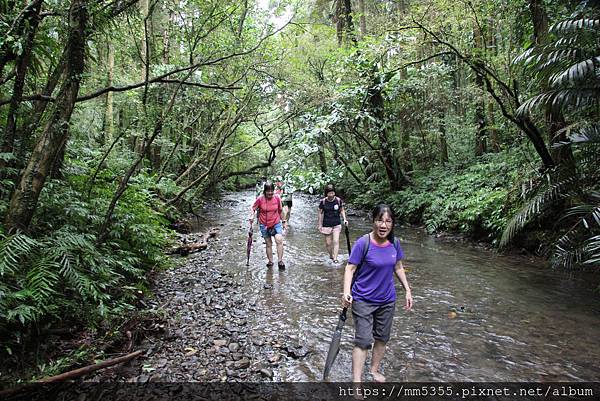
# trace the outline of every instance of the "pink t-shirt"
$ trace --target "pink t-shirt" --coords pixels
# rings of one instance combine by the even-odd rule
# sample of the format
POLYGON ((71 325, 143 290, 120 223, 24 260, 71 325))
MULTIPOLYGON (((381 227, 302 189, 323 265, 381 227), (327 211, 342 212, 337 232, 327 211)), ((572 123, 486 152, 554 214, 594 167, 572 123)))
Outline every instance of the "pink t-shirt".
POLYGON ((259 218, 259 223, 264 225, 268 228, 272 227, 280 221, 281 207, 281 200, 279 196, 275 195, 268 201, 265 196, 261 194, 255 201, 252 207, 253 210, 260 209, 259 218))

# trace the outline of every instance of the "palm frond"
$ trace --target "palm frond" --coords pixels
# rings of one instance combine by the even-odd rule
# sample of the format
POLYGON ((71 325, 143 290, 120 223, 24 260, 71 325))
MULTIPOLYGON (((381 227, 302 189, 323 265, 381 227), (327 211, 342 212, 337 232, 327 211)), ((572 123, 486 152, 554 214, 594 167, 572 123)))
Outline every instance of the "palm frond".
POLYGON ((549 82, 552 87, 559 87, 568 85, 572 85, 583 82, 587 82, 591 78, 595 78, 597 69, 600 64, 600 56, 595 56, 578 62, 570 66, 563 71, 555 74, 549 78, 549 82))
POLYGON ((579 144, 600 143, 600 124, 593 124, 588 126, 583 127, 575 133, 569 135, 570 142, 575 144, 579 144))
POLYGON ((573 239, 571 235, 565 235, 558 240, 555 247, 552 259, 552 263, 554 267, 563 267, 568 269, 572 269, 574 265, 580 265, 585 258, 584 253, 585 251, 579 242, 573 239))
POLYGON ((534 109, 544 107, 550 106, 555 110, 559 110, 568 107, 575 109, 581 109, 588 106, 594 106, 600 96, 600 88, 592 87, 586 88, 579 88, 556 90, 548 91, 537 95, 529 99, 519 106, 516 112, 517 116, 524 116, 532 113, 534 109))
POLYGON ((575 185, 578 181, 578 177, 570 177, 560 181, 540 188, 535 196, 524 204, 521 210, 514 215, 508 223, 501 237, 499 245, 501 248, 506 246, 513 241, 517 234, 533 219, 540 216, 546 210, 558 200, 566 198, 576 193, 575 185))
POLYGON ((583 17, 574 19, 564 20, 552 25, 549 29, 550 32, 557 33, 567 33, 572 31, 589 30, 596 30, 600 29, 600 19, 594 18, 587 18, 583 17))
POLYGON ((593 265, 600 264, 600 235, 598 235, 588 239, 586 246, 588 252, 590 256, 582 263, 593 265))

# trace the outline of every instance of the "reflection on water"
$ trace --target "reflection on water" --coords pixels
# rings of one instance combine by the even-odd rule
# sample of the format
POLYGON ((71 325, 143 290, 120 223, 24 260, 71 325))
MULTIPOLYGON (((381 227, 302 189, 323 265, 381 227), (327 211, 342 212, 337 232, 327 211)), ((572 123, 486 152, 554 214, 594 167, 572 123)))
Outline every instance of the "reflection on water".
MULTIPOLYGON (((523 258, 497 256, 493 253, 459 244, 437 242, 422 232, 411 229, 400 229, 396 231, 402 240, 415 304, 413 311, 407 312, 398 307, 383 367, 384 375, 392 381, 599 381, 600 377, 596 364, 600 357, 597 340, 600 336, 600 297, 592 291, 594 284, 534 264, 523 258)), ((295 196, 290 229, 285 238, 285 254, 286 270, 267 269, 264 242, 256 229, 249 267, 246 266, 246 241, 248 209, 253 199, 253 192, 230 194, 221 200, 218 207, 207 208, 204 215, 207 224, 221 224, 221 234, 231 245, 215 263, 236 276, 248 293, 248 299, 268 307, 269 315, 253 316, 253 331, 266 335, 283 332, 301 340, 312 352, 306 359, 289 361, 281 367, 277 381, 320 381, 331 334, 336 324, 344 265, 334 266, 327 256, 322 236, 317 231, 317 197, 295 196)), ((332 381, 351 380, 352 318, 350 318, 343 333, 340 353, 330 375, 332 381)), ((371 229, 367 218, 349 215, 351 242, 371 229)), ((340 239, 340 260, 345 262, 348 257, 344 235, 340 239)), ((399 301, 403 301, 403 290, 397 282, 399 301)))

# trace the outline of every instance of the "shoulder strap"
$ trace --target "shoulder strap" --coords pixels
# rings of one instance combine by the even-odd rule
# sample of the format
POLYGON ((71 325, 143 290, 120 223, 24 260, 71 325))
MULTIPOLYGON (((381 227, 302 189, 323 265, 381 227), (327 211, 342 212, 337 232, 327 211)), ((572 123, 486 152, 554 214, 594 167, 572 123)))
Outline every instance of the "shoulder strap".
POLYGON ((363 253, 361 261, 357 266, 352 278, 352 280, 351 289, 353 286, 359 271, 363 263, 368 251, 370 242, 370 238, 369 233, 368 233, 364 235, 360 238, 363 238, 366 242, 363 248, 363 253))
MULTIPOLYGON (((366 234, 362 237, 365 237, 366 243, 364 247, 362 261, 365 258, 368 252, 370 244, 370 239, 369 234, 366 234)), ((397 252, 398 252, 400 245, 399 239, 396 237, 394 237, 393 245, 396 251, 397 252)))
MULTIPOLYGON (((363 262, 368 252, 370 244, 370 237, 369 233, 366 234, 361 237, 364 238, 365 244, 363 250, 363 254, 360 265, 359 266, 362 265, 363 262)), ((357 271, 358 269, 358 267, 357 266, 357 271)))
POLYGON ((340 198, 336 196, 335 199, 338 206, 338 207, 341 206, 341 200, 340 198))

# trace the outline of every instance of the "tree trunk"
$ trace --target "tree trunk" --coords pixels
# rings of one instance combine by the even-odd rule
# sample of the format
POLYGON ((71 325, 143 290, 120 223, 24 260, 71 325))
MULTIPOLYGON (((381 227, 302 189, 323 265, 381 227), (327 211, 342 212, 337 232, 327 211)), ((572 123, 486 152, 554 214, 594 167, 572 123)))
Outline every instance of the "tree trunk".
POLYGON ((529 8, 531 15, 533 26, 534 43, 537 45, 543 45, 547 42, 548 24, 548 18, 546 13, 543 7, 543 0, 529 0, 529 8))
POLYGON ((351 44, 356 45, 357 41, 356 40, 353 23, 352 16, 352 9, 351 0, 344 0, 344 13, 345 41, 347 46, 351 44))
MULTIPOLYGON (((34 102, 32 117, 28 122, 19 129, 23 131, 16 136, 23 137, 28 134, 33 137, 33 134, 38 127, 49 102, 46 100, 39 100, 34 102)), ((49 75, 48 80, 42 92, 42 96, 51 96, 54 91, 60 82, 61 78, 65 72, 67 51, 63 51, 63 52, 55 67, 49 75)), ((24 155, 20 155, 19 159, 23 160, 25 159, 24 155)))
POLYGON ((366 9, 364 0, 359 0, 358 3, 359 10, 360 14, 359 22, 360 32, 360 36, 362 40, 367 34, 366 21, 366 9))
MULTIPOLYGON (((40 0, 34 0, 33 2, 26 5, 24 9, 20 12, 16 20, 13 21, 11 25, 15 27, 13 36, 18 38, 22 35, 29 23, 27 20, 27 16, 31 9, 42 3, 40 0)), ((0 77, 2 77, 5 66, 11 61, 16 59, 17 55, 14 51, 11 41, 6 40, 1 43, 0 50, 0 77)), ((16 5, 16 1, 10 0, 5 3, 4 9, 9 10, 14 9, 16 5)), ((4 18, 3 19, 3 23, 5 23, 4 18)))
POLYGON ((67 140, 69 123, 77 96, 79 91, 80 81, 84 72, 85 62, 85 51, 88 16, 87 11, 87 5, 85 0, 73 0, 69 12, 69 32, 67 40, 67 62, 65 79, 57 97, 55 108, 42 133, 22 174, 11 200, 5 219, 5 223, 8 230, 21 229, 27 231, 37 206, 38 198, 47 178, 53 163, 67 140))
POLYGON ((319 167, 321 172, 323 173, 327 173, 327 164, 324 146, 325 142, 321 135, 320 137, 319 135, 318 142, 318 147, 319 167))
POLYGON ((492 152, 500 152, 500 145, 498 135, 498 131, 495 125, 495 118, 494 113, 495 113, 493 100, 490 96, 486 96, 487 102, 487 115, 488 125, 487 130, 489 142, 489 150, 492 152))
POLYGON ((439 113, 439 129, 440 133, 439 137, 440 155, 440 161, 442 165, 448 164, 449 159, 448 154, 448 150, 446 133, 445 114, 443 110, 439 113))
MULTIPOLYGON (((113 92, 109 91, 106 95, 106 105, 104 119, 104 134, 103 143, 110 143, 113 141, 114 131, 113 104, 113 92)), ((109 42, 107 48, 107 78, 106 85, 109 87, 113 85, 115 56, 113 44, 109 42)))
MULTIPOLYGON (((39 24, 42 0, 36 0, 30 4, 24 17, 24 21, 27 26, 26 36, 22 43, 22 52, 16 58, 16 72, 11 99, 7 116, 6 125, 2 142, 0 149, 0 153, 14 153, 15 140, 21 148, 25 145, 24 138, 17 138, 17 124, 19 107, 21 103, 25 82, 26 74, 30 64, 31 57, 35 35, 39 24)), ((0 169, 4 163, 0 160, 0 169)), ((9 164, 15 165, 13 162, 9 164)))
MULTIPOLYGON (((475 100, 475 121, 476 125, 475 144, 475 156, 480 156, 487 152, 486 133, 486 129, 487 125, 485 113, 486 97, 486 92, 484 80, 481 74, 475 74, 475 83, 478 89, 479 89, 477 98, 475 100)), ((483 34, 477 24, 473 29, 473 34, 475 45, 475 49, 482 53, 482 55, 485 50, 483 34)), ((475 61, 478 67, 482 66, 482 61, 475 61)))
POLYGON ((343 2, 345 0, 335 0, 336 10, 335 8, 335 13, 336 33, 338 46, 341 47, 343 43, 343 36, 344 24, 343 11, 344 7, 343 2))
MULTIPOLYGON (((551 145, 558 143, 567 141, 566 132, 557 133, 567 126, 562 111, 553 109, 549 103, 545 108, 545 115, 547 135, 547 139, 550 149, 550 153, 555 164, 559 165, 566 161, 572 161, 573 157, 571 148, 567 146, 555 147, 551 145)), ((548 40, 548 17, 542 0, 529 0, 529 8, 533 25, 534 41, 537 46, 543 46, 547 44, 548 40)), ((548 82, 542 83, 542 91, 547 91, 549 88, 548 82)))
POLYGON ((379 150, 389 184, 390 188, 395 191, 401 189, 406 183, 402 174, 400 174, 397 161, 394 155, 389 142, 388 133, 384 123, 385 116, 384 103, 384 99, 381 92, 382 88, 379 84, 379 79, 373 79, 372 86, 368 89, 367 100, 371 113, 375 120, 373 130, 376 134, 379 140, 379 150))

